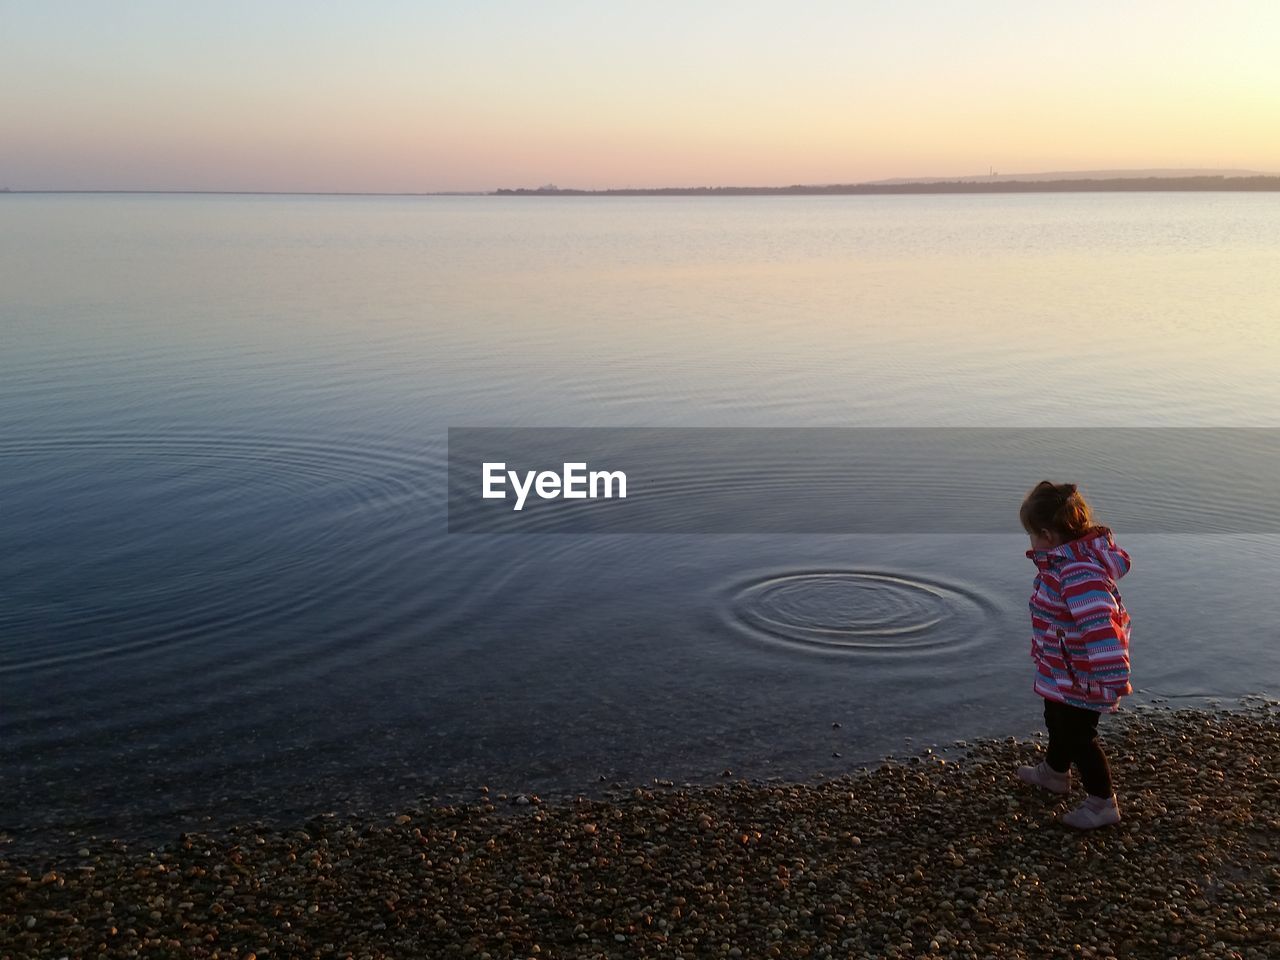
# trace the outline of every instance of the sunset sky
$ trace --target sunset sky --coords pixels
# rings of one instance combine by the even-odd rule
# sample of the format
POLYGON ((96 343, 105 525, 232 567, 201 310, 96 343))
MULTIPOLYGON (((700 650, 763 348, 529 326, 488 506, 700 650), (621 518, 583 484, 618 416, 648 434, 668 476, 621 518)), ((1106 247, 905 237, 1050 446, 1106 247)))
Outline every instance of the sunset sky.
POLYGON ((165 189, 415 191, 482 190, 549 183, 582 188, 854 182, 892 177, 1147 167, 1280 168, 1280 3, 1269 0, 1082 2, 735 2, 495 2, 231 2, 0 0, 0 185, 16 189, 165 189))

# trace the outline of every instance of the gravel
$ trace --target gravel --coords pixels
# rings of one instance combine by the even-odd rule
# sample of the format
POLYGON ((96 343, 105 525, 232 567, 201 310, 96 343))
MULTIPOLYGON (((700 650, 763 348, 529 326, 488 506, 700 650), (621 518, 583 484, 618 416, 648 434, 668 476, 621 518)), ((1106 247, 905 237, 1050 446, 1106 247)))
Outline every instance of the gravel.
POLYGON ((1014 779, 1014 767, 1043 757, 1041 739, 969 742, 957 760, 926 752, 818 782, 719 781, 699 786, 639 785, 604 799, 492 798, 481 788, 474 803, 413 808, 355 819, 323 814, 285 829, 250 823, 214 834, 187 834, 151 851, 113 842, 51 858, 0 859, 0 958, 120 957, 277 958, 589 958, 975 957, 1280 958, 1280 712, 1275 701, 1251 701, 1239 710, 1123 709, 1102 722, 1124 820, 1115 826, 1078 834, 1055 819, 1081 799, 1038 792, 1014 779))

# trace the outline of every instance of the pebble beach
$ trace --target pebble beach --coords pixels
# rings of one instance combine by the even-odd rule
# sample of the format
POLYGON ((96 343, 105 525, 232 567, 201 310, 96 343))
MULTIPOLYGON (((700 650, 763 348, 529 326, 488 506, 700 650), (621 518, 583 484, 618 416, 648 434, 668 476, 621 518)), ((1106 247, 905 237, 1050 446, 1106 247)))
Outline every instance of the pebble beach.
POLYGON ((107 841, 53 857, 0 853, 0 959, 118 957, 274 958, 778 958, 801 957, 878 958, 1272 958, 1280 956, 1280 705, 1256 698, 1228 711, 1126 708, 1104 719, 1099 731, 1109 753, 1123 818, 1119 825, 1081 833, 1059 824, 1057 816, 1084 798, 1078 782, 1066 798, 1017 782, 1015 766, 1043 758, 1043 738, 958 742, 956 757, 923 752, 836 777, 803 782, 745 781, 726 771, 715 783, 624 785, 602 797, 544 798, 491 793, 479 784, 473 802, 417 807, 351 818, 324 813, 291 825, 246 824, 214 833, 185 833, 158 847, 107 841))

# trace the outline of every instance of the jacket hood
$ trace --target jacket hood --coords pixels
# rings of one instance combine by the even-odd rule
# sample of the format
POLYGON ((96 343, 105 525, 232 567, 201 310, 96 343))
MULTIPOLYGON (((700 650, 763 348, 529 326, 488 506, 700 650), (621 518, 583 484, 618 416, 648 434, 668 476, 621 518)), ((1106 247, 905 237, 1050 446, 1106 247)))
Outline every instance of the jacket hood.
POLYGON ((1130 555, 1115 543, 1110 528, 1099 526, 1080 537, 1046 550, 1027 550, 1026 554, 1041 570, 1058 567, 1072 562, 1089 562, 1098 565, 1114 580, 1118 580, 1130 571, 1131 565, 1130 555))

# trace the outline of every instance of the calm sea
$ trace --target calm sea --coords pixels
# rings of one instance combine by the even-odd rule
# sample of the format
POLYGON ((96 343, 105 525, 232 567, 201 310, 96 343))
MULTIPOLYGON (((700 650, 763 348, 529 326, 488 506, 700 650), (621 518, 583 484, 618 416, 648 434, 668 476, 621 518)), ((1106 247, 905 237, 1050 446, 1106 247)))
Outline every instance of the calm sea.
MULTIPOLYGON (((463 535, 446 533, 446 429, 459 426, 886 427, 1280 426, 1280 196, 1269 194, 1114 194, 696 198, 333 198, 204 196, 0 196, 0 831, 20 844, 91 833, 160 836, 237 819, 394 805, 417 795, 590 791, 603 782, 831 775, 909 748, 1038 730, 1041 701, 1032 693, 1026 602, 1033 574, 1015 518, 1022 483, 1012 484, 1008 535, 463 535)), ((1135 568, 1121 586, 1133 618, 1134 705, 1280 695, 1280 536, 1262 523, 1257 533, 1122 537, 1135 568)), ((1134 467, 1155 498, 1178 494, 1134 467)))

